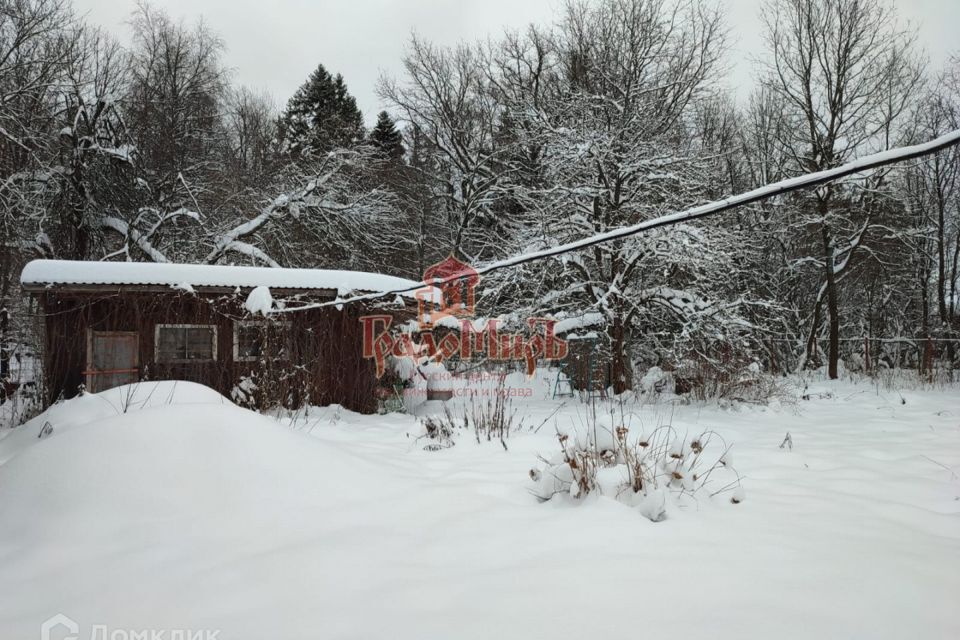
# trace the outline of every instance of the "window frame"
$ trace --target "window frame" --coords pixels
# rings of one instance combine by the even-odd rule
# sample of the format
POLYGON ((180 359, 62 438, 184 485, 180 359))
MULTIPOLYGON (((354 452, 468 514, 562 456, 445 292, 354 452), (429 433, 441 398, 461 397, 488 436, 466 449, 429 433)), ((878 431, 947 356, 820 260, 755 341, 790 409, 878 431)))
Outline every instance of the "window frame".
POLYGON ((218 326, 215 324, 165 323, 159 323, 155 325, 154 338, 154 362, 158 364, 189 364, 217 362, 218 358, 218 326), (160 334, 163 329, 207 329, 211 330, 211 357, 208 359, 192 359, 186 358, 160 359, 160 334))
POLYGON ((247 363, 260 361, 262 356, 240 356, 240 329, 247 327, 269 327, 274 326, 281 327, 284 331, 288 339, 287 350, 287 360, 292 360, 292 338, 289 333, 293 324, 289 321, 249 320, 234 320, 233 325, 233 361, 247 363))

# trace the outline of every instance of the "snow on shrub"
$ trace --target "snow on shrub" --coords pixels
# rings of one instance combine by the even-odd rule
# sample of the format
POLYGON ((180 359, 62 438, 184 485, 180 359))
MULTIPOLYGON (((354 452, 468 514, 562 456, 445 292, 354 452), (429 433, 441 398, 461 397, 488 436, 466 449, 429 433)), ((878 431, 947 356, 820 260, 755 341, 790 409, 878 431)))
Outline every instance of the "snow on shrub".
POLYGON ((257 399, 256 394, 259 388, 252 374, 242 376, 239 382, 230 390, 230 396, 234 403, 242 407, 254 410, 257 408, 257 399))
POLYGON ((453 415, 449 407, 445 406, 443 415, 430 415, 421 420, 423 432, 418 439, 426 438, 432 441, 424 447, 425 450, 434 451, 451 447, 455 444, 454 437, 461 427, 466 429, 466 425, 453 415))
POLYGON ((535 495, 543 501, 559 498, 579 501, 592 494, 607 496, 637 508, 646 517, 655 522, 665 519, 671 506, 705 498, 711 498, 729 491, 734 492, 732 503, 742 502, 744 498, 739 476, 733 467, 730 448, 719 434, 709 429, 694 435, 680 433, 668 423, 646 430, 632 414, 611 412, 598 415, 593 412, 585 422, 566 429, 557 428, 559 451, 548 457, 540 457, 541 464, 529 472, 535 495))
POLYGON ((649 368, 641 378, 639 382, 639 388, 642 394, 658 394, 668 390, 672 392, 673 382, 670 375, 658 366, 654 366, 649 368))
POLYGON ((501 376, 491 393, 475 394, 467 395, 467 403, 457 408, 451 408, 451 404, 445 404, 443 414, 427 416, 421 421, 424 430, 422 436, 437 441, 426 448, 434 450, 448 447, 454 445, 454 435, 463 432, 473 432, 476 443, 499 441, 506 451, 506 441, 512 431, 520 427, 523 421, 517 417, 517 411, 513 406, 511 397, 505 385, 505 378, 501 376))

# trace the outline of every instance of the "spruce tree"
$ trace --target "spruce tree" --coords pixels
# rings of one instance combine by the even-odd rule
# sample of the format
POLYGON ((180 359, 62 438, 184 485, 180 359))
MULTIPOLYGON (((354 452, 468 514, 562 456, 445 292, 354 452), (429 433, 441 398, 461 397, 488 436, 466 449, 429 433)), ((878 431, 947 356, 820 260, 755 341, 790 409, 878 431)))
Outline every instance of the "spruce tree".
POLYGON ((349 92, 341 74, 332 76, 321 63, 288 102, 286 109, 280 117, 278 124, 281 146, 284 151, 294 156, 324 153, 335 148, 350 147, 362 141, 365 135, 362 116, 355 99, 349 92))
POLYGON ((397 130, 394 122, 386 111, 381 111, 378 116, 377 122, 370 135, 370 142, 373 144, 388 157, 395 160, 401 159, 404 154, 404 148, 402 140, 402 134, 397 130))

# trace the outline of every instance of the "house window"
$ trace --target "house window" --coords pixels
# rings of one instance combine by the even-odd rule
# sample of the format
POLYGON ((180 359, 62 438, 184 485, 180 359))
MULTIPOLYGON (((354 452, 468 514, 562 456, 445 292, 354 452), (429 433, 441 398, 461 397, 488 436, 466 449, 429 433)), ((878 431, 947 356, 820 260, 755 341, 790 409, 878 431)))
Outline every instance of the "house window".
POLYGON ((177 363, 211 361, 216 360, 217 354, 216 342, 217 334, 217 328, 213 325, 183 324, 162 324, 156 326, 155 349, 155 358, 158 363, 177 363))
POLYGON ((237 321, 234 327, 234 360, 239 362, 244 361, 259 361, 267 357, 274 359, 289 359, 290 346, 289 335, 289 323, 281 323, 261 321, 237 321))

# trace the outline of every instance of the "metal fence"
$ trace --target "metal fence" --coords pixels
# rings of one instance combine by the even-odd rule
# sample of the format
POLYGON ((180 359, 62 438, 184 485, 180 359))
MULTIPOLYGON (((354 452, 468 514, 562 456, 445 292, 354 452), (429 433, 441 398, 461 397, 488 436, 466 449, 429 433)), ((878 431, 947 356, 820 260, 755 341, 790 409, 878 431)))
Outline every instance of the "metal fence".
POLYGON ((34 416, 42 409, 43 369, 43 356, 41 348, 39 318, 28 302, 12 306, 12 310, 0 309, 0 323, 6 327, 6 339, 0 342, 0 428, 19 425, 34 416))
MULTIPOLYGON (((840 338, 840 356, 846 370, 872 376, 891 371, 915 371, 919 379, 931 382, 951 382, 960 381, 960 338, 926 337, 920 338, 863 336, 840 338)), ((784 337, 768 338, 768 342, 781 348, 770 350, 780 353, 780 357, 772 356, 767 358, 770 370, 777 371, 782 370, 784 361, 795 367, 796 356, 785 352, 798 345, 798 340, 784 337)), ((825 340, 817 340, 815 353, 811 354, 814 361, 826 361, 829 343, 825 340)))

